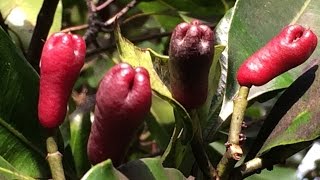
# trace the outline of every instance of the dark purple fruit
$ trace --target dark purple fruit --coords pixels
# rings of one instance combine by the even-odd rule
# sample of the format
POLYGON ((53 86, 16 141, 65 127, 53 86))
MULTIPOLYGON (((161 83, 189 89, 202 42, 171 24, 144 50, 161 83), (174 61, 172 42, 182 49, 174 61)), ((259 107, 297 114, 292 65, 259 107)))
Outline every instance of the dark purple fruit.
POLYGON ((200 23, 200 22, 196 20, 189 23, 182 23, 176 26, 173 32, 170 43, 169 52, 170 61, 169 59, 170 82, 171 90, 173 97, 187 109, 191 109, 196 108, 205 103, 207 97, 208 87, 208 75, 213 59, 214 52, 213 37, 214 35, 212 30, 207 26, 200 23))

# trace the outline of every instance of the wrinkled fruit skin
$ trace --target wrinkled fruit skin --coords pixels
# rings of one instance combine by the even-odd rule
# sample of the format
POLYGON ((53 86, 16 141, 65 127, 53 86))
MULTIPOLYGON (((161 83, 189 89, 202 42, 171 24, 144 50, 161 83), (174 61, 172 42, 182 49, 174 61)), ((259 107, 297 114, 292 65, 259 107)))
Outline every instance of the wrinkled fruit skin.
POLYGON ((139 67, 135 69, 126 63, 122 63, 115 66, 108 71, 100 83, 96 96, 96 104, 94 113, 95 119, 92 125, 87 148, 87 151, 89 159, 92 164, 96 164, 110 158, 115 166, 118 166, 121 162, 134 135, 139 126, 142 124, 145 117, 150 110, 151 104, 151 91, 149 74, 146 69, 139 67))
POLYGON ((84 64, 84 60, 86 51, 86 46, 84 41, 81 36, 64 33, 56 33, 48 38, 43 48, 40 63, 40 87, 39 91, 38 114, 39 120, 41 125, 46 128, 56 128, 62 123, 65 117, 67 109, 67 104, 75 82, 79 75, 81 69, 84 64))
POLYGON ((238 71, 237 78, 238 82, 241 86, 245 86, 250 87, 253 85, 260 86, 265 84, 277 76, 301 64, 307 60, 315 49, 317 45, 317 36, 309 29, 307 29, 299 25, 290 25, 286 27, 276 36, 263 47, 248 58, 240 67, 238 71))
POLYGON ((189 24, 187 23, 182 23, 176 26, 171 37, 169 52, 169 56, 170 58, 169 63, 170 81, 171 91, 174 98, 187 109, 191 109, 199 107, 206 101, 208 89, 208 75, 213 59, 214 52, 213 39, 213 31, 207 26, 202 24, 198 21, 194 21, 189 24))

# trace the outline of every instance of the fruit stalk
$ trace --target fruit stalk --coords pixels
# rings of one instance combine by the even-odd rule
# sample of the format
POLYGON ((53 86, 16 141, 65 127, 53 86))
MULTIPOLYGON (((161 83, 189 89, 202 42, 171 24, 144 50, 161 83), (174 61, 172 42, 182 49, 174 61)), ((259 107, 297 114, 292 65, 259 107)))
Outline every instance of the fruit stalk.
POLYGON ((218 176, 224 179, 229 175, 229 171, 233 168, 237 161, 241 159, 243 152, 241 147, 239 143, 240 141, 239 136, 242 128, 241 128, 243 121, 246 108, 248 103, 247 100, 250 88, 249 88, 245 86, 241 86, 237 95, 234 100, 234 110, 232 115, 230 127, 229 132, 228 141, 226 144, 226 151, 222 158, 217 166, 218 176))
POLYGON ((63 168, 62 159, 62 154, 59 152, 58 147, 56 142, 57 142, 55 138, 56 136, 54 135, 55 133, 50 132, 51 135, 48 136, 46 140, 47 148, 47 152, 48 152, 47 156, 47 160, 49 163, 50 170, 52 175, 52 179, 57 180, 65 180, 65 176, 63 168))
POLYGON ((42 126, 47 129, 48 135, 46 142, 47 146, 47 158, 51 171, 53 179, 61 180, 65 179, 62 161, 62 156, 58 150, 56 140, 56 133, 54 133, 63 121, 65 117, 67 109, 67 104, 74 84, 79 75, 81 69, 84 63, 86 48, 85 43, 81 36, 62 33, 55 33, 49 37, 44 45, 41 56, 40 65, 40 86, 39 90, 38 113, 39 121, 42 126))

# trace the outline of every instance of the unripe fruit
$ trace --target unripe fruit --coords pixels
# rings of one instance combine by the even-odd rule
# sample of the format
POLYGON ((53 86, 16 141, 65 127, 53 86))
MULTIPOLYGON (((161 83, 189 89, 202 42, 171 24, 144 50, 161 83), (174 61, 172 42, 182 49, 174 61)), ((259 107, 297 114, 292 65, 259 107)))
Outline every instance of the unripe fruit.
POLYGON ((81 69, 84 64, 84 60, 86 51, 86 45, 81 36, 63 33, 56 33, 48 38, 43 48, 40 63, 40 87, 39 92, 38 115, 41 125, 46 128, 56 128, 62 123, 65 117, 67 109, 67 104, 75 82, 79 75, 81 69))
POLYGON ((134 135, 138 127, 142 124, 145 117, 150 110, 151 104, 151 92, 150 79, 147 70, 141 67, 134 69, 128 64, 124 63, 115 66, 107 72, 100 83, 96 96, 96 104, 94 114, 95 119, 92 125, 87 148, 89 160, 92 164, 96 164, 110 158, 114 165, 118 166, 121 162, 134 135))
POLYGON ((252 85, 259 86, 263 85, 271 80, 277 76, 301 64, 307 60, 315 49, 317 45, 317 36, 309 29, 307 29, 299 25, 289 25, 283 29, 280 33, 271 40, 263 47, 248 58, 239 68, 237 76, 238 83, 242 86, 252 87, 252 85))
POLYGON ((192 21, 190 24, 184 23, 177 25, 173 32, 170 43, 169 54, 170 59, 169 62, 170 82, 171 90, 173 97, 187 109, 197 108, 202 105, 206 101, 208 90, 208 75, 213 59, 214 52, 213 39, 213 31, 207 26, 202 24, 198 21, 192 21))

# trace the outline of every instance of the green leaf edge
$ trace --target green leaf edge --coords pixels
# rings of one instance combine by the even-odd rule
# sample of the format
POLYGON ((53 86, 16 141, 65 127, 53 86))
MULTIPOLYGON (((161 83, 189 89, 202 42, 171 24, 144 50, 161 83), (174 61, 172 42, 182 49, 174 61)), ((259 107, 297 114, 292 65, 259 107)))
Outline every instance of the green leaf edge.
MULTIPOLYGON (((272 149, 273 148, 280 146, 296 144, 298 143, 310 141, 314 140, 320 136, 320 133, 319 135, 315 135, 310 137, 311 138, 303 139, 293 139, 289 140, 285 137, 287 136, 280 136, 270 143, 269 143, 266 145, 265 145, 259 150, 258 155, 264 154, 266 152, 272 149), (282 143, 277 143, 280 142, 282 143)), ((285 134, 291 131, 292 129, 291 125, 292 126, 295 126, 292 128, 298 128, 297 126, 299 122, 298 123, 299 119, 302 119, 303 121, 307 120, 308 121, 311 119, 305 119, 312 116, 312 113, 308 111, 303 111, 303 112, 296 116, 290 125, 282 134, 285 134), (305 117, 306 116, 308 117, 305 117)))

